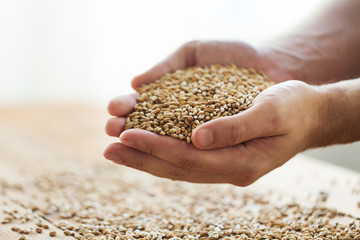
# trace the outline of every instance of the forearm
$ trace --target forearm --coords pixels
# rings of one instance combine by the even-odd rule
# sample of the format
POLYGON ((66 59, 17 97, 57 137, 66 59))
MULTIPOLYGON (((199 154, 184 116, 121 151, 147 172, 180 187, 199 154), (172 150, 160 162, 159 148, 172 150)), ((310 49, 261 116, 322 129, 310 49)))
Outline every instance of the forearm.
POLYGON ((360 140, 360 79, 353 80, 349 80, 331 84, 323 85, 318 87, 320 95, 319 93, 322 108, 319 110, 318 119, 319 120, 313 135, 314 142, 312 147, 325 146, 333 144, 337 144, 354 142, 360 140))
POLYGON ((356 0, 348 0, 344 1, 333 1, 325 7, 312 19, 305 24, 288 35, 269 43, 264 49, 265 55, 271 59, 295 79, 300 79, 310 83, 322 83, 347 79, 355 78, 360 76, 360 70, 359 66, 360 58, 360 1, 356 0))

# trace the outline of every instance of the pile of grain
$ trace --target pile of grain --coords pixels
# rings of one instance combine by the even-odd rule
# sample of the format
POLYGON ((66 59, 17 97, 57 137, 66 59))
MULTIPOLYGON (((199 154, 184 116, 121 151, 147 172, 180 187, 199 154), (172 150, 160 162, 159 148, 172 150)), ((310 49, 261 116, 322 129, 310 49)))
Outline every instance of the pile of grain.
POLYGON ((252 69, 247 69, 239 68, 234 65, 220 66, 222 65, 212 65, 203 67, 193 67, 182 70, 178 70, 173 73, 169 73, 153 83, 141 87, 137 90, 141 95, 138 99, 133 112, 128 116, 125 129, 136 128, 147 130, 161 135, 165 135, 184 140, 190 143, 192 132, 196 127, 206 122, 216 118, 234 115, 251 107, 253 99, 262 91, 273 84, 264 74, 252 69))

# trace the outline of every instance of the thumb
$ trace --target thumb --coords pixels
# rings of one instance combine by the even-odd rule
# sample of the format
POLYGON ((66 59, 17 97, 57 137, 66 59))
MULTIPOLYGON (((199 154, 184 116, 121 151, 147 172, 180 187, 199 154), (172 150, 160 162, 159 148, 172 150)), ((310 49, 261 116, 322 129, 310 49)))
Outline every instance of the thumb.
POLYGON ((192 135, 192 141, 195 146, 200 149, 209 149, 218 148, 235 145, 252 139, 280 135, 285 133, 283 129, 280 129, 282 124, 281 121, 281 117, 273 107, 269 107, 270 104, 258 104, 243 112, 232 116, 219 118, 205 123, 195 129, 192 135))

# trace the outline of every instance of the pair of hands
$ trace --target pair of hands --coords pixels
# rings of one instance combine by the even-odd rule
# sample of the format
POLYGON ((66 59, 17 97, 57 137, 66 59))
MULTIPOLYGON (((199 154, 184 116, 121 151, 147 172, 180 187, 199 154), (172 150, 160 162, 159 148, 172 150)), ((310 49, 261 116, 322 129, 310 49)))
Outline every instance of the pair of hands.
POLYGON ((296 154, 312 146, 318 125, 318 113, 321 106, 321 91, 319 87, 311 86, 301 81, 285 81, 292 78, 290 74, 285 71, 272 59, 271 55, 256 49, 244 42, 221 42, 217 41, 205 42, 194 41, 186 44, 181 47, 166 59, 148 71, 134 78, 132 84, 134 90, 140 86, 154 81, 166 73, 194 65, 225 64, 233 63, 241 67, 253 67, 266 73, 272 81, 281 82, 265 90, 256 97, 251 108, 234 116, 220 118, 208 122, 200 126, 193 132, 192 139, 193 144, 188 144, 184 141, 142 130, 134 129, 124 131, 126 116, 133 110, 138 94, 117 97, 110 102, 108 108, 109 113, 116 117, 110 119, 105 126, 107 134, 114 137, 120 137, 120 142, 111 144, 104 152, 105 157, 113 162, 137 169, 161 177, 198 183, 229 183, 240 186, 246 186, 254 182, 262 176, 283 164, 296 154))

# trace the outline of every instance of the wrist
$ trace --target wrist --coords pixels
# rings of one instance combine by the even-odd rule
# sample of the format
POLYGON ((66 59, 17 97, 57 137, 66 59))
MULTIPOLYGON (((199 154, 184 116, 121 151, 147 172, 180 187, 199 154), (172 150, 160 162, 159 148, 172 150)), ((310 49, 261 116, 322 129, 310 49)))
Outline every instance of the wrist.
MULTIPOLYGON (((328 128, 329 128, 327 119, 328 112, 327 108, 328 100, 328 95, 327 90, 320 86, 303 83, 303 85, 307 88, 303 88, 303 94, 301 94, 301 99, 298 100, 302 106, 300 116, 296 126, 298 130, 299 139, 302 139, 302 143, 300 151, 323 146, 331 144, 327 141, 330 139, 327 135, 329 133, 328 128)), ((301 91, 301 88, 297 88, 299 89, 294 91, 301 91)))
POLYGON ((356 124, 353 118, 352 113, 351 106, 351 102, 345 88, 337 86, 340 84, 327 84, 329 85, 316 86, 319 96, 320 107, 318 111, 318 122, 316 135, 318 135, 313 139, 317 141, 313 143, 313 147, 319 147, 331 145, 336 144, 341 144, 350 142, 356 139, 352 140, 353 133, 355 125, 356 124))

